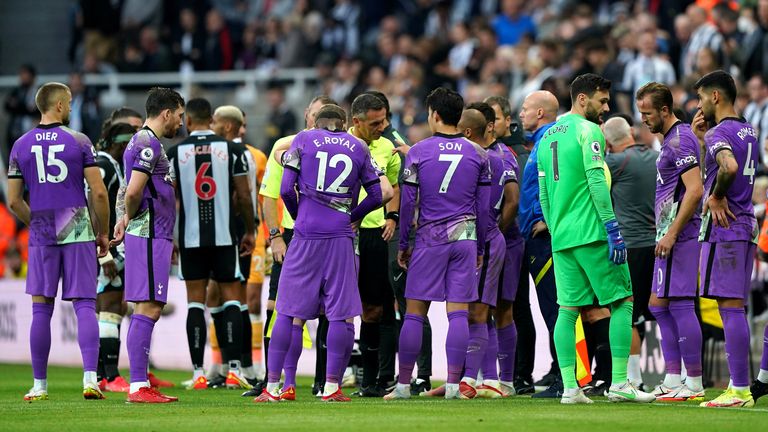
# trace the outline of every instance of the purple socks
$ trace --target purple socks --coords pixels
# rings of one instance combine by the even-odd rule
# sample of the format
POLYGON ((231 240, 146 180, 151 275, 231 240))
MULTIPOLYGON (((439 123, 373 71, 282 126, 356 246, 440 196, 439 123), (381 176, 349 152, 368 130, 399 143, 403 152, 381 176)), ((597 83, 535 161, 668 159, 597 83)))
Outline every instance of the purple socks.
POLYGON ((693 298, 683 300, 671 300, 669 304, 669 311, 675 322, 677 333, 679 337, 678 341, 679 351, 686 367, 687 375, 693 377, 698 377, 702 375, 702 359, 701 355, 702 343, 702 336, 700 324, 695 312, 695 306, 693 298))
POLYGON ((399 348, 398 352, 399 366, 398 384, 409 384, 412 376, 413 369, 421 347, 424 317, 414 314, 406 314, 403 323, 399 338, 399 348))
POLYGON ((347 351, 351 356, 351 350, 350 346, 354 344, 354 325, 343 321, 330 321, 329 325, 327 341, 327 353, 326 382, 339 384, 343 376, 343 372, 346 368, 348 361, 347 351), (352 326, 352 334, 349 330, 350 325, 352 326), (350 344, 350 335, 352 339, 350 344))
POLYGON ((515 361, 517 338, 517 330, 514 322, 507 326, 498 329, 498 349, 499 371, 499 377, 501 381, 512 382, 514 378, 515 361))
POLYGON ((661 335, 661 347, 665 362, 666 374, 681 374, 681 356, 678 331, 676 321, 673 317, 668 307, 653 306, 649 306, 649 309, 653 314, 657 321, 661 335))
POLYGON ((726 356, 732 382, 734 387, 749 387, 750 383, 749 378, 749 362, 748 358, 749 344, 749 326, 747 322, 744 308, 739 307, 735 308, 720 307, 719 310, 724 326, 726 356))
POLYGON ((83 369, 87 372, 95 372, 97 369, 99 350, 99 331, 95 308, 96 302, 92 299, 80 299, 73 302, 77 318, 78 332, 78 341, 83 361, 83 369))
POLYGON ((486 347, 483 359, 482 370, 484 380, 498 380, 497 362, 498 350, 499 348, 496 329, 493 323, 487 323, 488 340, 487 347, 486 347))
POLYGON ((302 352, 303 344, 303 325, 293 324, 291 330, 291 334, 290 345, 285 358, 284 363, 285 378, 284 389, 296 385, 297 364, 302 352))
POLYGON ((764 332, 763 346, 763 350, 761 364, 761 369, 764 370, 768 370, 768 325, 766 325, 764 332))
POLYGON ((30 331, 30 348, 34 379, 47 379, 47 369, 48 361, 51 345, 51 331, 50 324, 54 309, 54 304, 42 303, 32 303, 32 309, 33 313, 30 331))
MULTIPOLYGON (((461 378, 462 370, 466 359, 469 336, 468 311, 455 311, 447 313, 449 323, 446 340, 446 354, 448 371, 446 384, 458 384, 461 378)), ((485 342, 487 345, 487 336, 485 342)))
POLYGON ((268 360, 268 383, 278 383, 281 377, 283 368, 287 354, 291 346, 292 332, 292 318, 278 313, 275 320, 269 345, 268 360))
POLYGON ((147 372, 152 333, 155 323, 152 319, 146 316, 135 313, 131 317, 130 323, 127 335, 127 348, 130 366, 130 379, 131 383, 148 381, 147 372))
POLYGON ((486 353, 486 349, 489 341, 488 327, 487 323, 469 325, 469 334, 468 347, 466 353, 465 371, 463 375, 476 380, 480 368, 486 353))

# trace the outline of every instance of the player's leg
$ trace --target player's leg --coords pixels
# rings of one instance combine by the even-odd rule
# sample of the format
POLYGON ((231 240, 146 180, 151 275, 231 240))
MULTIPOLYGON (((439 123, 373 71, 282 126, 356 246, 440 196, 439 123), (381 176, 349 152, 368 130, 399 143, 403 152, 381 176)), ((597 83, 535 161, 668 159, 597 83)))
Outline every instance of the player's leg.
POLYGON ((130 322, 126 341, 130 367, 130 388, 127 401, 135 403, 161 403, 176 402, 177 398, 163 395, 150 387, 148 372, 149 355, 153 329, 167 300, 168 280, 173 245, 170 240, 137 237, 126 233, 125 239, 126 261, 125 299, 136 304, 130 322))
MULTIPOLYGON (((205 317, 206 290, 208 283, 208 279, 200 279, 194 280, 186 279, 185 282, 187 293, 187 316, 186 327, 190 357, 193 369, 193 381, 189 388, 196 389, 208 389, 208 384, 204 369, 204 356, 207 337, 207 325, 205 317)), ((186 261, 182 257, 182 263, 186 261)))
POLYGON ((252 357, 255 363, 255 368, 258 374, 263 370, 263 360, 262 356, 264 324, 261 317, 262 307, 261 300, 263 283, 265 276, 266 248, 264 229, 257 229, 257 236, 256 245, 251 257, 250 270, 246 287, 247 303, 252 335, 251 345, 252 349, 252 357))
POLYGON ((96 282, 93 277, 97 272, 97 261, 95 244, 91 242, 84 242, 60 246, 62 250, 62 299, 72 301, 77 319, 78 333, 78 344, 82 355, 84 375, 83 380, 83 395, 85 399, 103 399, 104 397, 98 386, 96 373, 98 361, 99 345, 99 330, 96 312, 96 282))
MULTIPOLYGON (((421 348, 422 340, 423 326, 425 318, 428 312, 430 302, 416 299, 406 299, 406 311, 400 333, 398 345, 398 359, 399 365, 398 382, 394 390, 383 398, 386 400, 399 399, 405 399, 410 397, 410 383, 417 356, 418 356, 421 348)), ((408 293, 411 282, 407 281, 406 294, 408 293)), ((414 287, 409 290, 413 291, 414 287)))
POLYGON ((767 324, 764 330, 763 349, 760 367, 757 378, 755 379, 750 387, 751 394, 755 401, 768 393, 768 326, 767 324))
POLYGON ((405 271, 399 267, 396 259, 399 241, 399 229, 396 228, 392 238, 388 243, 388 277, 390 284, 390 292, 386 294, 386 299, 384 303, 380 330, 379 369, 378 387, 385 389, 394 384, 395 370, 395 361, 397 353, 397 340, 399 333, 399 325, 396 312, 396 290, 404 291, 405 271), (403 288, 398 288, 401 283, 403 288))
POLYGON ((578 261, 574 248, 552 253, 557 283, 557 298, 560 306, 554 329, 554 340, 558 362, 564 387, 561 404, 592 403, 583 393, 576 382, 575 369, 576 363, 575 334, 575 325, 579 315, 579 308, 592 304, 593 295, 589 289, 589 281, 578 261))
MULTIPOLYGON (((476 380, 481 369, 488 343, 488 333, 487 324, 489 313, 489 306, 479 302, 469 304, 468 329, 468 343, 463 377, 460 381, 474 389, 477 385, 476 380)), ((481 281, 483 280, 481 270, 481 281)))
POLYGON ((97 301, 99 336, 99 356, 103 369, 103 382, 104 390, 115 392, 128 392, 128 384, 120 374, 118 368, 120 348, 121 344, 120 337, 120 328, 123 316, 123 286, 124 274, 121 270, 119 274, 120 280, 120 286, 116 287, 112 284, 103 287, 103 291, 97 295, 97 301))
POLYGON ((612 353, 610 343, 610 319, 611 317, 609 308, 597 306, 589 306, 582 308, 581 314, 584 331, 589 353, 591 353, 590 364, 593 357, 595 361, 595 369, 591 386, 584 391, 586 396, 603 396, 610 385, 612 372, 612 353))
POLYGON ((731 380, 731 384, 725 392, 715 399, 701 404, 707 407, 750 407, 755 404, 749 388, 749 326, 745 312, 745 300, 748 295, 755 245, 748 242, 733 241, 717 243, 702 243, 701 258, 702 296, 717 300, 724 331, 726 356, 731 380))
MULTIPOLYGON (((554 384, 550 386, 555 391, 561 391, 562 385, 555 347, 554 338, 554 328, 558 317, 559 309, 557 302, 557 290, 555 280, 555 272, 553 256, 551 246, 551 238, 548 233, 542 233, 525 241, 525 259, 522 266, 528 269, 530 276, 533 280, 540 311, 547 328, 552 362, 550 369, 549 376, 554 378, 554 384)), ((515 388, 518 394, 534 393, 534 388, 531 377, 527 375, 532 366, 516 365, 516 371, 515 388)), ((526 323, 530 308, 525 309, 516 305, 515 310, 516 324, 526 323), (525 312, 522 318, 518 312, 525 312)), ((520 302, 525 303, 527 299, 527 288, 528 278, 526 278, 525 285, 521 283, 516 303, 520 302)), ((519 361, 533 355, 525 352, 535 350, 519 350, 517 357, 519 361)), ((523 339, 519 342, 521 346, 531 344, 523 339)))
POLYGON ((303 347, 303 335, 304 321, 299 319, 294 319, 291 329, 291 335, 290 344, 283 364, 283 368, 285 375, 285 380, 281 390, 280 397, 281 400, 295 400, 296 377, 297 371, 297 366, 303 347))
POLYGON ((241 332, 240 357, 242 375, 251 387, 258 383, 257 374, 253 364, 252 339, 253 339, 251 317, 249 313, 247 290, 247 282, 244 275, 250 275, 250 268, 252 259, 251 255, 239 257, 239 262, 241 273, 239 284, 239 295, 241 322, 241 332))
POLYGON ((27 277, 26 293, 32 296, 32 319, 30 331, 30 348, 33 373, 33 386, 23 399, 28 401, 48 399, 47 384, 47 368, 51 345, 51 329, 50 324, 54 309, 54 300, 57 294, 62 264, 61 249, 56 246, 29 246, 28 270, 27 277))
MULTIPOLYGON (((513 312, 514 311, 513 302, 501 298, 498 303, 494 313, 495 322, 492 330, 489 330, 489 352, 493 343, 494 335, 497 341, 496 345, 498 364, 498 377, 501 391, 504 396, 511 396, 517 393, 514 386, 514 382, 517 354, 518 335, 513 312)), ((491 360, 494 367, 497 359, 488 359, 486 363, 491 371, 491 360)), ((486 373, 484 368, 483 370, 484 378, 486 373)))
POLYGON ((381 324, 385 299, 391 291, 388 278, 388 245, 381 237, 383 231, 379 228, 373 229, 359 229, 359 275, 358 284, 363 310, 361 318, 360 341, 360 348, 362 355, 363 375, 359 393, 362 396, 379 397, 383 396, 383 391, 375 388, 376 381, 379 371, 379 355, 381 324))
POLYGON ((211 317, 211 322, 209 328, 209 334, 211 350, 211 365, 207 373, 208 386, 211 388, 218 388, 225 385, 227 371, 228 359, 224 357, 221 347, 222 341, 226 339, 225 332, 223 299, 220 286, 215 280, 209 280, 206 290, 206 305, 211 317))
POLYGON ((655 246, 636 248, 628 250, 627 261, 629 268, 634 300, 633 309, 633 336, 628 365, 628 378, 638 389, 644 385, 640 365, 640 357, 642 340, 640 330, 649 314, 648 307, 653 284, 655 259, 655 246))

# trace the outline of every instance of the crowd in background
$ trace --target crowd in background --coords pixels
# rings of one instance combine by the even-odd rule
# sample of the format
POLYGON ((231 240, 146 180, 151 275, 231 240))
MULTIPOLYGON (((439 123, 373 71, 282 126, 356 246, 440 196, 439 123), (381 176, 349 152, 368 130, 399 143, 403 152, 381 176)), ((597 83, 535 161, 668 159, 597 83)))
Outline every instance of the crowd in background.
MULTIPOLYGON (((72 72, 69 84, 73 92, 72 126, 96 140, 104 114, 98 107, 98 91, 82 84, 82 73, 139 72, 176 72, 294 68, 315 68, 318 79, 312 95, 324 93, 345 105, 364 90, 379 90, 390 98, 393 125, 413 143, 429 135, 423 103, 426 93, 440 85, 457 89, 469 103, 493 95, 508 95, 515 113, 526 95, 541 88, 556 94, 563 112, 569 109, 568 85, 575 76, 592 71, 612 80, 610 110, 635 117, 633 92, 649 80, 670 84, 679 109, 692 117, 697 101, 691 85, 702 75, 720 68, 732 73, 739 87, 738 110, 759 130, 762 144, 768 136, 768 0, 585 0, 154 0, 80 0, 73 4, 71 19, 72 42, 69 50, 72 72)), ((20 86, 10 94, 3 105, 10 121, 3 147, 4 161, 12 142, 38 120, 33 101, 36 87, 34 65, 20 69, 20 86)), ((268 151, 275 139, 301 129, 300 117, 285 100, 285 83, 273 82, 259 103, 268 105, 269 116, 261 142, 253 143, 268 151)), ((658 140, 636 121, 638 140, 658 147, 658 140)))

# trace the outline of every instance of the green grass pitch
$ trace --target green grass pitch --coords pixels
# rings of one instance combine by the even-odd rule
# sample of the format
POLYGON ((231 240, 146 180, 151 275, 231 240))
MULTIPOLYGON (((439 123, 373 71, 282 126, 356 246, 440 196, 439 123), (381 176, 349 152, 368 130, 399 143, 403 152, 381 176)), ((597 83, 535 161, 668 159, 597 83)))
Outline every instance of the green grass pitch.
MULTIPOLYGON (((188 391, 178 387, 166 392, 180 398, 180 402, 166 405, 126 405, 124 394, 108 393, 105 401, 84 401, 81 395, 82 373, 76 368, 51 367, 49 371, 49 388, 50 400, 28 403, 21 400, 32 383, 31 366, 0 364, 0 431, 164 431, 220 430, 359 431, 398 431, 402 430, 437 431, 473 430, 566 431, 615 432, 640 431, 651 432, 756 431, 768 429, 768 400, 762 400, 752 409, 718 410, 699 408, 696 403, 670 404, 657 403, 646 405, 608 403, 604 398, 597 398, 592 406, 561 406, 558 400, 534 400, 527 396, 498 400, 451 401, 417 398, 406 401, 388 402, 378 399, 357 399, 345 404, 325 404, 309 395, 310 380, 306 378, 299 380, 298 401, 292 403, 254 404, 250 398, 242 398, 239 391, 223 390, 188 391)), ((189 372, 159 371, 158 376, 178 383, 189 378, 189 372)), ((715 396, 719 392, 711 390, 707 396, 715 396)))

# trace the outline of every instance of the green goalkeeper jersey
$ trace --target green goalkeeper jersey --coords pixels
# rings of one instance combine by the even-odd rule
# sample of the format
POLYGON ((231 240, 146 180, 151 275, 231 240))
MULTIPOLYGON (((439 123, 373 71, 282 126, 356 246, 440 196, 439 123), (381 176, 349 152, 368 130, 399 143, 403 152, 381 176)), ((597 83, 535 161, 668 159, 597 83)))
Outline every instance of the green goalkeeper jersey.
POLYGON ((563 116, 545 134, 538 145, 538 156, 537 161, 539 174, 540 192, 547 195, 541 197, 545 220, 551 233, 553 251, 559 251, 607 239, 606 232, 590 193, 587 177, 587 171, 595 169, 603 170, 605 142, 604 136, 598 125, 577 114, 568 114, 563 116))

